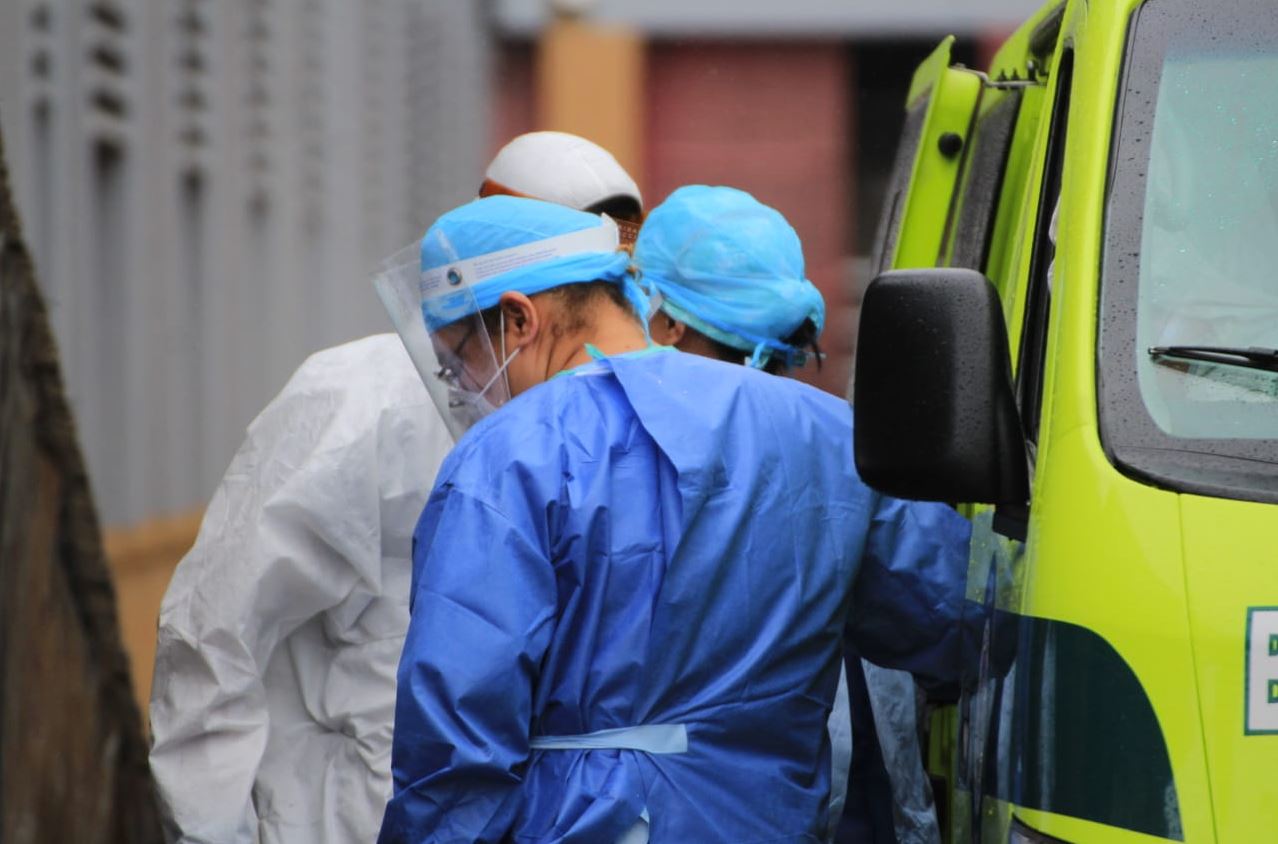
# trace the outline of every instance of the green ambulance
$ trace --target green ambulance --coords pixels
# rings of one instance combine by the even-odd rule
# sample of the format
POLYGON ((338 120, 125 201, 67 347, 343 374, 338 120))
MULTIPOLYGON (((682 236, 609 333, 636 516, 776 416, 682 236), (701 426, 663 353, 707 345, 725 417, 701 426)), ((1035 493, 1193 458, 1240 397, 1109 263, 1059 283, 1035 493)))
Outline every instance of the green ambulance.
POLYGON ((875 279, 864 296, 854 387, 857 465, 868 483, 898 496, 956 502, 975 524, 967 594, 993 611, 973 647, 978 675, 957 703, 939 708, 932 717, 927 754, 944 833, 951 842, 1278 842, 1278 149, 1278 2, 1268 0, 1067 0, 1045 7, 1010 38, 984 73, 951 64, 947 40, 917 70, 907 100, 904 127, 880 227, 875 279))

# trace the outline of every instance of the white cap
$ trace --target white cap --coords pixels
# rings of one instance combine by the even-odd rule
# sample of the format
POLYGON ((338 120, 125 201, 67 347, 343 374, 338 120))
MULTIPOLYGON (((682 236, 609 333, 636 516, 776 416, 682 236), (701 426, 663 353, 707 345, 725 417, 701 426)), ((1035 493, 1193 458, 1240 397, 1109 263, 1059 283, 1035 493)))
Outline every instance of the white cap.
POLYGON ((486 186, 492 192, 514 193, 584 210, 605 200, 621 197, 632 198, 642 209, 642 197, 636 183, 610 152, 587 139, 564 132, 540 131, 516 136, 497 153, 485 173, 486 186))

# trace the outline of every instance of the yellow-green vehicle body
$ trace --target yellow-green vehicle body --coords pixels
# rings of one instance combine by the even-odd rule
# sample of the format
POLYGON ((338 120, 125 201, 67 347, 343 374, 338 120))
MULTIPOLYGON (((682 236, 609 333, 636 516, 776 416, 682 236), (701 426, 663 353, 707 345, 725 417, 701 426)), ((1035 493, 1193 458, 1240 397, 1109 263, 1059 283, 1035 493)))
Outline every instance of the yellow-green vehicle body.
POLYGON ((975 524, 968 596, 999 610, 985 633, 979 684, 934 717, 929 760, 949 841, 1278 843, 1278 367, 1264 362, 1278 342, 1278 6, 1263 0, 1069 0, 1048 5, 1007 41, 985 73, 948 66, 948 43, 919 69, 907 103, 906 135, 884 213, 876 270, 950 265, 980 270, 999 290, 1032 480, 1027 508, 967 506, 975 524), (1199 346, 1253 350, 1257 364, 1193 355, 1199 346))

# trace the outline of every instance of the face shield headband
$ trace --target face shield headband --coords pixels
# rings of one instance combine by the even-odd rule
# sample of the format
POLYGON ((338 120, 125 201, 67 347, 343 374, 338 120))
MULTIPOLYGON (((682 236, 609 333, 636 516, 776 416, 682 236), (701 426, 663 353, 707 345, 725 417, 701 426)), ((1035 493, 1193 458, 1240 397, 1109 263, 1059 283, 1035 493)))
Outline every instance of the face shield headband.
MULTIPOLYGON (((578 263, 596 267, 595 272, 606 273, 615 264, 629 265, 628 257, 619 251, 619 230, 614 220, 601 215, 601 226, 576 231, 465 259, 457 258, 440 266, 422 270, 420 276, 420 294, 423 316, 429 329, 433 331, 467 315, 470 307, 486 310, 496 305, 502 293, 513 289, 529 295, 574 281, 587 281, 599 276, 565 278, 563 271, 578 263)), ((456 251, 444 241, 444 250, 456 255, 456 251)))

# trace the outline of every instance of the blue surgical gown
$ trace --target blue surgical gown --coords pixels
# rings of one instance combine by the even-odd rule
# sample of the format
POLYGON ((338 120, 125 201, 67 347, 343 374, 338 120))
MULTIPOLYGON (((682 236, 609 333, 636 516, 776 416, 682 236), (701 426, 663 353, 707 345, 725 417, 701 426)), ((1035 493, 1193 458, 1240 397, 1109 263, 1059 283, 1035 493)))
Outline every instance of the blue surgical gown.
POLYGON ((794 381, 690 355, 665 352, 612 357, 594 362, 525 392, 471 430, 444 463, 416 531, 410 628, 401 658, 392 763, 394 786, 380 842, 613 842, 645 816, 651 842, 819 841, 825 828, 830 766, 826 721, 836 689, 843 633, 919 669, 954 660, 967 554, 968 523, 946 506, 889 500, 864 486, 853 469, 851 415, 845 402, 794 381), (648 724, 684 725, 687 752, 658 754, 629 749, 530 749, 532 736, 567 736, 648 724))

